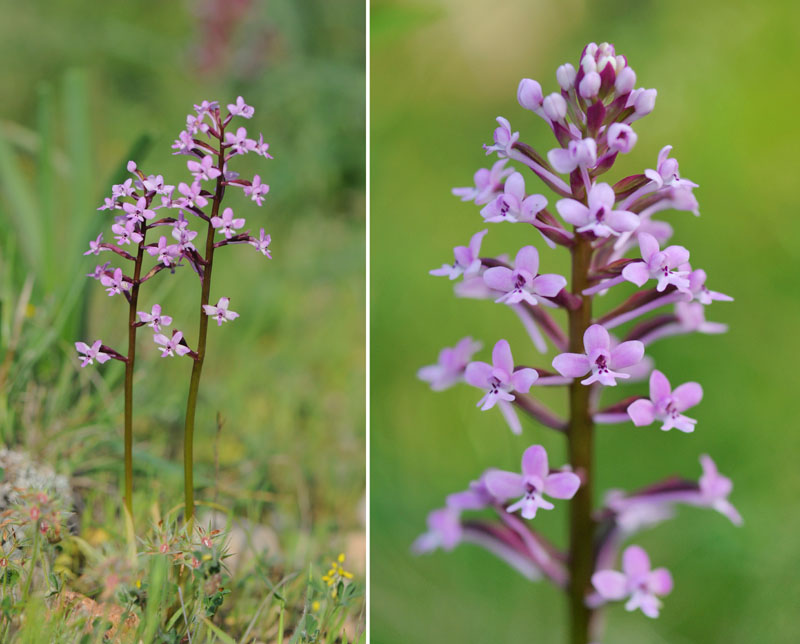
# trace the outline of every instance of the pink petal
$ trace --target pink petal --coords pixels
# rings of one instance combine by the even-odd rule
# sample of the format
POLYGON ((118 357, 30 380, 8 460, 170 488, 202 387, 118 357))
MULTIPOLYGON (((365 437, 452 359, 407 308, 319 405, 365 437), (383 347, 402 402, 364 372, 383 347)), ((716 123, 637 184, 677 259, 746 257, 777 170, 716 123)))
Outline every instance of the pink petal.
POLYGON ((513 271, 505 267, 493 267, 486 270, 483 275, 483 280, 488 287, 494 290, 505 292, 511 291, 514 288, 513 271))
POLYGON ((671 394, 671 386, 668 380, 664 374, 658 370, 655 370, 651 373, 649 383, 650 399, 655 403, 671 394))
POLYGON ((96 359, 101 365, 111 359, 111 356, 105 353, 101 352, 97 354, 96 359))
POLYGON ((633 341, 623 342, 611 351, 609 363, 610 369, 621 369, 635 365, 644 357, 644 346, 642 342, 634 340, 633 341))
POLYGON ((605 599, 610 600, 619 600, 626 596, 627 578, 623 573, 612 570, 604 570, 595 573, 591 579, 592 584, 600 595, 605 599))
POLYGON ((570 172, 578 165, 568 150, 559 148, 548 151, 547 157, 549 162, 557 172, 565 174, 570 172))
POLYGON ((638 239, 642 258, 646 261, 654 254, 660 251, 660 249, 657 239, 648 233, 643 232, 638 235, 638 239))
POLYGON ((477 233, 472 236, 469 243, 469 249, 471 253, 472 258, 477 258, 480 252, 480 249, 482 242, 483 237, 488 233, 488 229, 485 229, 477 233))
POLYGON ((588 197, 589 210, 595 211, 604 206, 609 209, 613 207, 615 200, 615 193, 609 184, 605 183, 600 183, 591 187, 588 197))
POLYGON ((669 260, 669 265, 672 267, 676 267, 689 261, 690 255, 689 251, 683 246, 674 245, 666 248, 664 252, 667 256, 669 260))
POLYGON ((506 180, 504 190, 505 194, 513 196, 520 202, 525 198, 525 185, 523 175, 517 172, 515 172, 506 180))
POLYGON ((645 262, 635 262, 625 266, 622 271, 622 275, 624 279, 635 284, 637 286, 642 287, 650 278, 650 272, 645 262))
POLYGON ((79 352, 83 354, 88 354, 90 350, 90 348, 86 343, 82 342, 75 342, 75 346, 78 352, 79 352))
POLYGON ((531 368, 524 368, 514 372, 512 375, 512 385, 516 391, 523 393, 527 393, 534 382, 538 379, 538 375, 537 371, 531 368))
POLYGON ((651 566, 649 557, 644 549, 635 545, 627 547, 623 554, 623 561, 622 566, 625 573, 629 578, 649 574, 651 566))
POLYGON ((534 445, 527 448, 523 454, 521 464, 523 475, 528 476, 535 476, 544 479, 547 475, 549 470, 548 457, 545 448, 540 445, 534 445))
POLYGON ((572 199, 562 199, 556 202, 556 208, 558 212, 565 221, 571 224, 578 226, 586 225, 589 221, 589 210, 584 204, 572 199))
POLYGON ((488 363, 477 361, 467 365, 465 372, 465 380, 471 385, 480 388, 486 388, 493 369, 488 363))
POLYGON ((547 476, 545 480, 544 492, 551 497, 561 499, 570 499, 573 497, 580 486, 580 478, 575 474, 571 472, 558 472, 547 476))
POLYGON ((607 330, 601 324, 594 324, 589 327, 584 334, 584 346, 587 354, 590 354, 597 350, 608 350, 610 346, 610 338, 607 330))
POLYGON ((514 369, 514 364, 512 355, 509 344, 505 339, 498 341, 493 349, 492 355, 493 365, 495 369, 499 368, 511 375, 514 369))
POLYGON ((676 404, 678 411, 683 411, 698 404, 702 400, 703 392, 701 385, 695 382, 689 382, 681 385, 672 392, 672 397, 676 404))
POLYGON ((522 218, 527 221, 532 221, 539 212, 547 206, 547 200, 543 195, 537 194, 526 197, 522 203, 521 208, 522 218))
POLYGON ((665 568, 661 567, 652 571, 649 576, 647 582, 648 589, 654 594, 663 596, 669 594, 673 588, 673 579, 671 573, 665 568))
POLYGON ((567 284, 567 280, 563 276, 556 274, 544 274, 536 277, 532 283, 532 289, 535 293, 544 297, 555 297, 567 284))
POLYGON ((511 498, 518 497, 525 493, 525 488, 523 478, 521 474, 499 470, 490 470, 484 475, 483 479, 487 490, 493 498, 502 503, 511 498))
POLYGON ((641 222, 639 216, 631 212, 625 211, 611 211, 606 215, 605 220, 608 225, 617 232, 631 232, 637 229, 641 222))
POLYGON ((554 358, 551 365, 563 376, 573 378, 579 377, 585 375, 590 369, 590 363, 588 358, 585 354, 567 353, 562 353, 554 358))
POLYGON ((640 399, 635 401, 628 407, 627 412, 635 426, 639 427, 643 426, 647 426, 653 423, 655 419, 655 407, 650 400, 640 399))
POLYGON ((538 250, 533 246, 525 246, 520 249, 517 254, 515 260, 515 268, 518 270, 522 269, 527 271, 532 275, 538 275, 539 259, 538 250))

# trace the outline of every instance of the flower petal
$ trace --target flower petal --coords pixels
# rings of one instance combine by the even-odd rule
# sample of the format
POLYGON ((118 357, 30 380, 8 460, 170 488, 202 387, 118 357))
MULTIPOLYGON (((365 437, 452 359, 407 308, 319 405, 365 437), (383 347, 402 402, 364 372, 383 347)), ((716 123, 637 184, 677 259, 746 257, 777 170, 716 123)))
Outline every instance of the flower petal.
POLYGON ((467 365, 465 372, 465 379, 467 383, 475 387, 484 389, 487 387, 489 379, 493 370, 492 366, 485 362, 477 361, 467 365))
POLYGON ((583 338, 584 342, 584 346, 587 354, 591 354, 597 350, 608 350, 610 346, 610 338, 607 330, 601 324, 592 324, 586 331, 583 338))
POLYGON ((514 364, 512 355, 509 344, 506 340, 503 339, 498 341, 493 349, 492 358, 494 368, 502 369, 510 375, 514 369, 514 364))
POLYGON ((520 269, 528 271, 532 275, 537 275, 539 266, 539 259, 538 250, 533 246, 523 246, 518 252, 515 259, 515 269, 520 270, 520 269))
POLYGON ((632 366, 638 363, 644 357, 644 346, 642 342, 634 340, 633 341, 623 342, 612 350, 610 356, 609 365, 611 369, 620 369, 632 366))
POLYGON ((483 276, 483 280, 488 287, 494 290, 505 292, 513 290, 514 286, 513 275, 513 271, 505 267, 493 267, 486 270, 483 276))
POLYGON ((672 392, 670 383, 664 374, 658 370, 654 370, 650 376, 649 382, 650 400, 656 403, 663 398, 669 397, 672 392))
POLYGON ((635 545, 627 547, 623 554, 623 561, 622 566, 625 573, 629 578, 641 575, 645 575, 650 572, 651 566, 649 557, 644 549, 635 545))
POLYGON ((637 286, 642 287, 650 278, 650 272, 645 262, 635 262, 625 266, 622 271, 622 275, 624 279, 635 284, 637 286))
POLYGON ((543 479, 547 476, 549 469, 547 452, 543 446, 539 445, 534 445, 527 448, 523 454, 521 464, 521 468, 524 476, 535 476, 543 479))
POLYGON ((544 484, 544 492, 551 497, 561 499, 571 499, 575 494, 580 486, 580 478, 575 474, 571 472, 559 472, 548 475, 545 479, 544 484))
POLYGON ((555 297, 567 284, 566 278, 557 274, 544 274, 536 277, 532 282, 532 290, 538 295, 545 297, 555 297))
POLYGON ((611 211, 606 214, 605 221, 611 228, 618 232, 631 232, 637 229, 641 222, 639 216, 634 213, 620 210, 621 211, 611 211))
POLYGON ((659 252, 660 248, 658 242, 655 237, 645 232, 643 232, 638 235, 638 240, 642 258, 646 261, 654 254, 659 252))
POLYGON ((556 208, 558 212, 565 221, 576 226, 582 226, 588 224, 590 219, 589 214, 589 210, 584 204, 572 199, 562 199, 556 202, 556 208))
POLYGON ((612 570, 605 570, 594 573, 591 579, 592 584, 600 595, 607 600, 619 600, 626 596, 627 578, 623 573, 612 570))
POLYGON ((675 401, 678 411, 683 411, 698 404, 702 400, 703 392, 701 385, 695 382, 688 382, 677 387, 672 394, 673 400, 675 401))
POLYGON ((647 426, 653 423, 655 419, 655 407, 651 401, 646 399, 640 399, 633 402, 627 409, 628 414, 635 426, 639 427, 643 426, 647 426))
POLYGON ((586 374, 590 369, 590 363, 588 358, 585 354, 569 353, 562 353, 554 358, 551 365, 563 376, 573 378, 580 377, 586 374))
POLYGON ((523 476, 518 473, 499 470, 491 470, 486 472, 483 478, 486 488, 490 495, 497 501, 501 503, 509 499, 521 496, 525 491, 523 476))
POLYGON ((657 595, 667 595, 673 590, 673 579, 671 573, 666 568, 660 567, 652 571, 649 576, 647 582, 648 589, 653 593, 657 595))
POLYGON ((538 372, 531 368, 524 368, 516 371, 512 374, 511 382, 514 390, 523 393, 528 393, 528 392, 533 384, 538 378, 538 372))

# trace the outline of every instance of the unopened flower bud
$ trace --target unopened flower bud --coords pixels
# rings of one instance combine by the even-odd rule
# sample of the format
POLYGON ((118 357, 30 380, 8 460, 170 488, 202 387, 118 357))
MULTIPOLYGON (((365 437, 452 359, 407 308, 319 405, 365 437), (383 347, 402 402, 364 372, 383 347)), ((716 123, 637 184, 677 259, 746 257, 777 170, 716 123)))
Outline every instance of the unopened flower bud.
POLYGON ((591 71, 584 76, 579 85, 579 92, 582 97, 588 99, 597 96, 601 83, 601 76, 595 71, 591 71))
POLYGON ((524 108, 536 112, 542 105, 543 99, 543 95, 541 87, 537 81, 530 79, 522 79, 518 87, 518 91, 517 95, 519 104, 524 108))
POLYGON ((653 111, 656 102, 657 90, 653 89, 649 89, 645 90, 641 90, 635 99, 634 104, 635 113, 637 117, 642 117, 647 115, 653 111))
POLYGON ((546 116, 552 121, 562 121, 566 115, 567 111, 567 104, 564 98, 558 93, 553 93, 544 98, 542 105, 543 110, 546 116))
POLYGON ((622 95, 626 94, 632 91, 636 82, 636 74, 632 68, 627 66, 618 72, 615 83, 615 87, 617 94, 622 95))
POLYGON ((557 82, 564 91, 568 91, 574 87, 575 80, 577 72, 571 63, 567 63, 558 67, 556 74, 557 82))

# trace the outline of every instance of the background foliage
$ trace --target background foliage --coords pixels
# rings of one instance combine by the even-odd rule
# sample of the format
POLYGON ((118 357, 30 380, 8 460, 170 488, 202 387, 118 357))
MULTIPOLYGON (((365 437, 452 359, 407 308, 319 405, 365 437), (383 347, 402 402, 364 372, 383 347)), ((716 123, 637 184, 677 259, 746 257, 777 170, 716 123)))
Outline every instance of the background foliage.
MULTIPOLYGON (((362 569, 364 466, 364 11, 362 2, 258 0, 108 3, 35 1, 2 4, 0 84, 4 97, 0 118, 0 376, 0 435, 6 444, 22 447, 85 487, 114 490, 121 478, 122 431, 121 364, 79 371, 72 342, 98 336, 111 346, 124 347, 127 309, 84 275, 94 269, 94 258, 81 256, 89 240, 110 226, 110 216, 95 210, 132 157, 147 172, 164 175, 168 184, 186 180, 185 158, 171 156, 170 147, 193 104, 207 98, 229 103, 240 93, 257 109, 248 129, 263 132, 275 160, 263 163, 247 158, 239 169, 245 173, 259 172, 272 189, 262 210, 239 197, 231 204, 256 232, 263 225, 273 238, 271 262, 254 252, 225 253, 215 269, 214 297, 228 294, 241 316, 235 325, 212 329, 199 406, 196 449, 198 497, 276 532, 277 543, 268 554, 277 570, 299 571, 304 585, 309 561, 326 560, 345 549, 351 567, 362 569)), ((163 360, 142 333, 135 408, 138 526, 146 527, 159 504, 163 512, 181 501, 181 439, 190 364, 185 360, 163 360)), ((143 307, 170 300, 170 312, 189 339, 196 336, 197 281, 184 270, 148 289, 143 307)), ((83 526, 118 530, 108 506, 87 507, 83 526)))
MULTIPOLYGON (((698 379, 706 389, 696 433, 688 436, 623 426, 599 430, 600 488, 634 488, 670 474, 699 476, 698 454, 708 452, 735 483, 732 499, 746 519, 739 530, 714 513, 683 508, 677 519, 638 537, 657 563, 672 569, 676 586, 657 622, 612 607, 608 616, 608 642, 726 643, 795 642, 800 632, 796 608, 800 600, 797 499, 800 486, 792 361, 800 352, 797 328, 800 305, 795 279, 800 261, 795 153, 800 127, 789 109, 800 97, 794 78, 800 46, 794 27, 800 14, 796 3, 694 2, 481 2, 376 0, 372 20, 372 493, 372 640, 375 644, 452 642, 562 641, 566 603, 550 586, 529 583, 489 555, 470 546, 418 559, 409 554, 409 544, 424 528, 425 514, 489 466, 516 469, 524 447, 539 441, 552 451, 552 463, 561 463, 565 453, 561 438, 531 423, 521 439, 511 435, 499 415, 474 409, 480 392, 465 386, 435 395, 414 378, 417 367, 434 361, 439 349, 468 334, 484 342, 483 360, 498 337, 507 337, 520 364, 547 364, 530 346, 514 315, 491 303, 454 299, 446 279, 429 277, 426 271, 451 260, 451 248, 482 227, 478 209, 451 196, 450 187, 469 185, 475 169, 489 165, 480 145, 490 141, 496 115, 506 116, 525 141, 546 152, 554 142, 542 121, 516 105, 516 86, 522 76, 540 80, 546 93, 556 89, 555 67, 576 60, 587 41, 612 41, 637 72, 639 85, 659 89, 655 112, 635 125, 639 143, 614 172, 630 173, 654 166, 659 148, 671 142, 683 175, 699 183, 700 219, 685 213, 668 214, 677 242, 690 248, 694 264, 707 269, 711 287, 736 296, 735 303, 713 305, 708 318, 731 324, 728 335, 666 340, 652 347, 656 364, 676 382, 698 379)), ((513 226, 493 226, 483 246, 487 254, 510 252, 529 242, 540 247, 546 272, 565 270, 564 257, 543 247, 538 235, 513 226)), ((564 539, 566 513, 562 508, 537 518, 537 524, 555 539, 564 539)), ((562 397, 550 391, 549 401, 563 410, 562 397)))

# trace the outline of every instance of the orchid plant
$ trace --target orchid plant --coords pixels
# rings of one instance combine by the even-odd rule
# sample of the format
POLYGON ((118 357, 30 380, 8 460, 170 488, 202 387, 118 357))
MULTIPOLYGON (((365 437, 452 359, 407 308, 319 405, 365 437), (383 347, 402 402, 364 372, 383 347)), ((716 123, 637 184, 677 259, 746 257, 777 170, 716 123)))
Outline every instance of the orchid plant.
POLYGON ((146 175, 133 160, 126 166, 132 177, 112 187, 112 194, 98 210, 111 212, 114 216, 111 228, 115 243, 103 241, 102 234, 92 241, 85 255, 111 254, 124 262, 126 268, 112 266, 110 261, 97 266, 89 276, 100 281, 109 296, 122 295, 128 302, 128 345, 126 354, 115 350, 98 339, 91 344, 79 341, 75 345, 82 359, 81 367, 114 359, 125 363, 124 453, 125 473, 124 506, 132 516, 133 467, 132 458, 133 378, 136 359, 137 331, 145 325, 152 331, 152 340, 161 351, 161 357, 187 356, 192 360, 184 432, 185 510, 187 524, 194 513, 193 440, 198 393, 206 351, 209 318, 220 326, 240 315, 229 308, 230 298, 221 296, 215 305, 211 304, 212 273, 217 249, 234 244, 248 244, 270 259, 270 236, 261 228, 258 238, 245 229, 246 221, 229 207, 221 208, 227 187, 240 190, 260 207, 269 188, 258 175, 246 180, 229 167, 229 162, 238 156, 252 152, 267 159, 272 159, 262 135, 250 139, 245 128, 240 126, 233 132, 227 130, 234 118, 252 119, 255 110, 240 97, 224 111, 216 101, 206 101, 194 106, 194 113, 187 116, 186 126, 173 145, 174 154, 188 156, 187 169, 191 176, 176 186, 166 184, 162 175, 146 175), (200 280, 199 333, 194 348, 190 347, 182 331, 171 327, 174 318, 163 312, 161 304, 154 304, 149 312, 139 310, 140 288, 166 269, 172 274, 186 265, 200 280), (200 232, 189 227, 192 222, 205 226, 206 239, 199 249, 194 243, 200 232), (150 258, 155 263, 147 269, 144 261, 150 258))
POLYGON ((638 140, 632 124, 654 110, 655 89, 635 89, 636 73, 612 45, 591 43, 584 49, 577 69, 567 62, 555 74, 561 90, 545 96, 538 81, 522 79, 517 95, 520 106, 543 118, 559 145, 543 155, 523 141, 507 120, 499 116, 493 144, 483 147, 499 160, 474 175, 474 187, 454 188, 454 195, 478 205, 484 222, 529 224, 551 249, 564 248, 572 257, 569 277, 540 272, 551 251, 524 244, 512 260, 480 254, 489 231, 476 232, 468 246, 455 247, 455 262, 430 272, 455 280, 455 295, 492 301, 513 308, 539 352, 547 353, 551 344, 557 353, 550 369, 518 365, 505 338, 495 342, 491 364, 472 360, 481 345, 469 337, 440 353, 438 364, 422 368, 418 376, 439 391, 462 381, 485 392, 477 404, 483 411, 497 407, 513 433, 522 434, 523 426, 518 413, 562 434, 566 440, 569 464, 551 469, 545 448, 537 444, 524 449, 520 473, 488 468, 464 491, 449 495, 443 508, 430 512, 427 531, 414 544, 415 551, 448 550, 467 541, 488 549, 530 579, 546 578, 567 593, 570 602, 570 644, 601 641, 599 612, 607 603, 625 600, 625 607, 655 618, 674 583, 667 568, 652 568, 648 554, 638 545, 623 546, 641 530, 671 517, 679 503, 714 509, 738 525, 742 518, 728 500, 732 485, 708 456, 701 456, 703 474, 698 481, 671 478, 634 492, 609 491, 601 508, 592 507, 595 478, 594 436, 598 425, 627 423, 644 428, 658 422, 663 431, 694 432, 698 421, 683 414, 702 401, 703 389, 693 381, 675 387, 644 353, 655 341, 679 334, 724 332, 726 326, 704 320, 707 305, 732 298, 706 288, 706 273, 689 265, 690 252, 681 245, 667 245, 673 227, 654 216, 668 209, 699 213, 693 182, 681 177, 668 145, 661 150, 655 168, 611 182, 603 179, 620 154, 629 153, 638 140), (539 510, 551 511, 568 500, 569 543, 565 551, 548 542, 532 524, 539 510), (649 396, 634 395, 604 408, 599 402, 603 389, 649 379, 649 396), (562 418, 535 398, 536 387, 565 386, 568 397, 568 417, 562 418), (520 168, 525 166, 557 196, 554 215, 544 195, 528 193, 520 168), (601 313, 598 301, 612 288, 637 288, 623 303, 601 313), (492 509, 497 519, 464 516, 466 512, 492 509), (564 329, 550 312, 564 310, 568 322, 564 329), (674 312, 642 317, 665 307, 674 307, 674 312), (630 322, 624 333, 610 334, 630 322))

